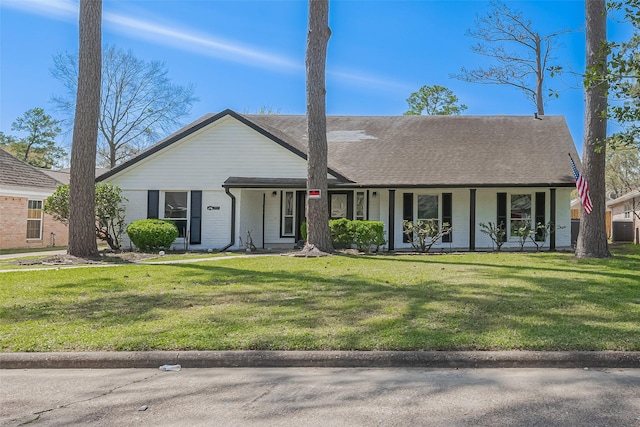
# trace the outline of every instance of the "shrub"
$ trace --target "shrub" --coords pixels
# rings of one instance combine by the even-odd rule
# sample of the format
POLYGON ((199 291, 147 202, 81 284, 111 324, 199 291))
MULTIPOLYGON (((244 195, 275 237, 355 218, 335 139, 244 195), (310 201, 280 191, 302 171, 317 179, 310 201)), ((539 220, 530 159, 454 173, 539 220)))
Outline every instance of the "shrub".
POLYGON ((353 243, 353 237, 350 231, 349 224, 351 221, 345 218, 339 218, 341 219, 330 220, 329 225, 331 236, 334 247, 339 248, 346 248, 350 247, 353 243))
MULTIPOLYGON (((95 188, 95 215, 96 217, 95 228, 96 237, 107 242, 111 249, 116 250, 120 250, 120 240, 123 233, 125 214, 123 203, 128 200, 122 196, 122 192, 120 188, 111 184, 101 183, 96 183, 95 188)), ((44 212, 50 214, 57 220, 67 224, 69 220, 69 205, 70 191, 69 184, 58 186, 54 193, 46 199, 44 207, 44 212)))
POLYGON ((454 230, 446 222, 442 224, 442 228, 439 227, 437 221, 432 220, 422 221, 424 220, 419 220, 414 223, 413 221, 403 220, 403 231, 414 249, 424 253, 429 251, 436 242, 444 236, 449 234, 454 230))
POLYGON ((135 246, 142 251, 156 251, 162 249, 168 249, 179 234, 177 227, 170 221, 155 219, 145 219, 132 222, 126 229, 127 234, 135 246))
POLYGON ((524 246, 527 240, 531 237, 535 235, 536 231, 531 229, 531 223, 528 221, 523 221, 519 227, 512 228, 512 233, 519 238, 520 250, 522 251, 524 250, 524 246))
POLYGON ((383 245, 387 242, 384 238, 384 223, 377 221, 370 221, 357 220, 349 222, 349 230, 352 237, 352 241, 356 246, 358 250, 368 253, 370 252, 372 247, 376 247, 376 252, 382 244, 383 245))
MULTIPOLYGON (((330 220, 329 225, 331 234, 332 242, 335 248, 348 248, 355 245, 359 251, 369 253, 373 247, 377 252, 380 247, 386 243, 384 236, 384 223, 377 221, 349 220, 345 218, 330 220)), ((302 239, 307 240, 307 222, 302 222, 300 229, 302 239)))
POLYGON ((481 231, 489 236, 497 248, 497 251, 500 252, 502 245, 506 242, 507 238, 504 223, 501 223, 498 225, 488 221, 488 224, 480 223, 481 231))

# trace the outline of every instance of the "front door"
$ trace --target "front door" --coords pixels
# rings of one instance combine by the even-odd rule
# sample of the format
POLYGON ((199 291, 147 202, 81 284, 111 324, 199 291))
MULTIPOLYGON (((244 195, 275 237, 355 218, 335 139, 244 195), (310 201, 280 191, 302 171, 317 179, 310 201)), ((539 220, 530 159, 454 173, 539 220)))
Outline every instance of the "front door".
POLYGON ((300 231, 302 223, 306 221, 306 191, 296 191, 296 208, 295 231, 295 238, 296 242, 302 239, 301 233, 300 231))

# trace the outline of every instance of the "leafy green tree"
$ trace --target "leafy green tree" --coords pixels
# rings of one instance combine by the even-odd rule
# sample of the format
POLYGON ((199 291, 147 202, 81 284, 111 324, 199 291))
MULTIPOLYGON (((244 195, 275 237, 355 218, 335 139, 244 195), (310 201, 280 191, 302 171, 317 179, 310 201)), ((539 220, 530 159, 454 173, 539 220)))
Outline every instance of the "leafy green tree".
MULTIPOLYGON (((180 119, 189 115, 192 104, 197 100, 192 85, 184 86, 174 84, 167 76, 168 72, 164 64, 159 61, 146 62, 134 56, 132 52, 119 49, 113 46, 107 46, 104 51, 102 62, 102 74, 98 144, 98 164, 111 168, 131 158, 161 137, 174 131, 176 127, 181 125, 180 119)), ((54 65, 50 73, 67 88, 66 96, 57 96, 52 99, 59 110, 70 116, 75 104, 77 84, 77 55, 66 52, 54 56, 54 65)))
MULTIPOLYGON (((125 214, 125 210, 123 204, 127 199, 122 196, 120 188, 111 184, 101 183, 95 184, 95 236, 99 239, 105 241, 112 250, 120 250, 121 246, 121 238, 124 232, 125 214)), ((69 185, 60 185, 52 195, 47 198, 43 210, 57 220, 67 224, 69 223, 69 185)))
POLYGON ((607 150, 605 171, 606 189, 608 197, 616 198, 634 190, 640 190, 640 148, 631 146, 629 147, 619 147, 613 150, 607 150))
POLYGON ((458 115, 468 108, 465 104, 460 104, 457 96, 449 89, 445 87, 437 85, 429 86, 424 84, 417 92, 413 92, 407 100, 409 110, 404 115, 458 115))
POLYGON ((622 131, 615 133, 609 140, 612 146, 635 146, 640 148, 640 8, 640 0, 625 0, 608 3, 612 12, 623 11, 627 21, 633 28, 632 36, 628 41, 620 43, 610 43, 608 46, 611 52, 606 73, 610 99, 609 116, 622 126, 622 131))
POLYGON ((0 146, 18 158, 36 167, 50 169, 68 154, 63 149, 57 146, 55 140, 56 136, 60 133, 59 121, 46 114, 42 108, 36 107, 26 112, 12 123, 11 130, 21 132, 27 135, 21 138, 11 135, 6 135, 0 132, 0 146))

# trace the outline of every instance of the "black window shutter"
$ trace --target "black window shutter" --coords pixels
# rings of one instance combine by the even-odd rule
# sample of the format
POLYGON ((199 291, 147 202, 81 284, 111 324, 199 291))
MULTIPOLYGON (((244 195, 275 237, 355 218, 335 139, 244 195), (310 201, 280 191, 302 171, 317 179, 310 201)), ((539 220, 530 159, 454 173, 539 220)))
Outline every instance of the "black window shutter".
POLYGON ((147 214, 147 218, 153 218, 157 219, 159 216, 159 190, 148 190, 148 199, 147 214))
MULTIPOLYGON (((452 220, 452 193, 442 193, 442 223, 448 223, 449 227, 453 227, 452 220)), ((442 237, 442 243, 448 243, 452 242, 452 233, 450 233, 442 237)))
POLYGON ((202 191, 191 191, 190 222, 190 244, 201 244, 201 228, 202 206, 202 191))
MULTIPOLYGON (((403 220, 409 221, 413 221, 413 193, 403 193, 403 220)), ((410 240, 408 236, 403 232, 403 243, 408 243, 410 240)))
POLYGON ((351 220, 354 220, 354 195, 353 191, 351 191, 347 193, 347 218, 351 220))
POLYGON ((503 228, 506 232, 507 228, 507 193, 497 193, 497 213, 496 226, 503 228))
POLYGON ((535 192, 535 224, 533 226, 536 231, 535 240, 538 241, 544 241, 544 230, 538 230, 536 225, 541 224, 545 225, 546 221, 545 216, 545 210, 546 192, 535 192))

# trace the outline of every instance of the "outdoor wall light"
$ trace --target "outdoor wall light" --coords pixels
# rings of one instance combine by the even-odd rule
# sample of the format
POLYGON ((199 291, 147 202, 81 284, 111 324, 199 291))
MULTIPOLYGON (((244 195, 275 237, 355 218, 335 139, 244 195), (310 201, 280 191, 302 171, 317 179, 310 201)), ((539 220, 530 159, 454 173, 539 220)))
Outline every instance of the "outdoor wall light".
POLYGON ((277 195, 277 191, 272 191, 271 196, 272 197, 276 197, 277 195))
POLYGON ((372 198, 376 198, 377 196, 377 192, 373 191, 375 192, 372 192, 372 198))

